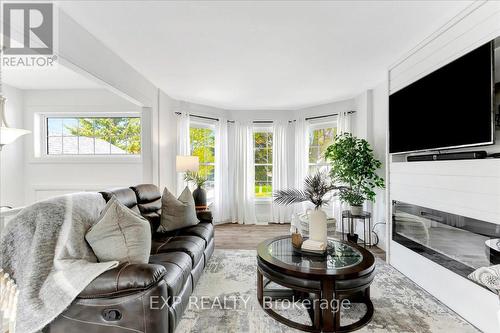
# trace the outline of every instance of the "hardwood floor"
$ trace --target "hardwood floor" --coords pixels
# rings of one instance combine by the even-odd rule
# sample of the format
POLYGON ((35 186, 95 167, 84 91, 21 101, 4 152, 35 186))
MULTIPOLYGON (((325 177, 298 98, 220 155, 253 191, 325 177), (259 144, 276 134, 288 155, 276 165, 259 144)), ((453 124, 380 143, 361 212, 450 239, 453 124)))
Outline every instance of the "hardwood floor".
MULTIPOLYGON (((248 249, 255 250, 259 243, 266 239, 288 234, 289 234, 290 226, 289 224, 250 225, 228 224, 215 226, 215 245, 216 249, 248 249)), ((376 246, 368 248, 375 256, 385 261, 385 252, 376 246)))

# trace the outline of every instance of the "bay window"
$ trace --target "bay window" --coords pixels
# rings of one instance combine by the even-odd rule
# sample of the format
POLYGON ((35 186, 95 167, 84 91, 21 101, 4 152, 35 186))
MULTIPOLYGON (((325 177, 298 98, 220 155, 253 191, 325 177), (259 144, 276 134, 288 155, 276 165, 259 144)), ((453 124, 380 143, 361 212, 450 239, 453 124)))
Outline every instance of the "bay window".
POLYGON ((329 171, 330 167, 329 163, 326 161, 324 156, 327 148, 334 142, 334 138, 337 133, 336 121, 332 120, 324 120, 320 122, 311 122, 309 129, 309 152, 308 156, 309 166, 309 174, 313 174, 318 171, 329 171))
POLYGON ((205 189, 207 193, 207 198, 208 204, 212 203, 214 199, 215 169, 215 129, 212 123, 197 121, 191 121, 190 128, 190 134, 191 156, 198 156, 200 164, 199 173, 208 179, 205 185, 205 189))
POLYGON ((272 178, 273 170, 272 161, 273 153, 272 149, 273 145, 273 137, 272 128, 254 128, 254 157, 255 179, 255 197, 263 199, 272 198, 272 178))

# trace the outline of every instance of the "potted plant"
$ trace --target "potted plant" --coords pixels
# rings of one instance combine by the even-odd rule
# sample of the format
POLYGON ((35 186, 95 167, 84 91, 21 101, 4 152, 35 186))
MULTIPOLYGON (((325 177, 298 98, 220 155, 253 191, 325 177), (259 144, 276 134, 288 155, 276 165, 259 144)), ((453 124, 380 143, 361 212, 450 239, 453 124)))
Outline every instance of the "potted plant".
POLYGON ((337 186, 333 185, 327 173, 318 171, 316 174, 307 176, 304 181, 304 190, 295 189, 279 190, 273 193, 274 201, 276 204, 287 205, 308 201, 312 203, 315 207, 312 211, 308 213, 309 217, 309 235, 310 239, 326 243, 327 241, 327 215, 321 208, 328 203, 329 199, 325 198, 327 194, 339 188, 337 186))
POLYGON ((207 176, 199 172, 187 171, 184 178, 186 182, 191 182, 195 184, 197 188, 193 192, 193 196, 195 203, 197 209, 207 209, 207 199, 206 192, 203 187, 207 181, 207 176))
POLYGON ((370 145, 366 140, 354 137, 349 133, 336 136, 334 143, 328 147, 325 153, 326 160, 330 162, 331 166, 330 176, 335 183, 339 183, 343 185, 340 189, 339 197, 341 201, 350 204, 351 214, 356 215, 362 214, 364 201, 370 201, 374 202, 376 194, 374 191, 377 188, 385 188, 384 179, 377 175, 376 171, 381 167, 382 163, 374 157, 373 151, 370 145))

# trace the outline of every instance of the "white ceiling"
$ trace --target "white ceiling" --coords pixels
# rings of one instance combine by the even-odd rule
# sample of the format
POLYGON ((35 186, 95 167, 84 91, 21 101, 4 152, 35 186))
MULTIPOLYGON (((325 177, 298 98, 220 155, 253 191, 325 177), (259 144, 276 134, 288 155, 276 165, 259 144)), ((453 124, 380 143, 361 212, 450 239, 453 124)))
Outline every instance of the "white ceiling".
POLYGON ((466 7, 471 1, 371 1, 199 1, 195 2, 165 1, 61 1, 60 6, 79 23, 173 98, 229 109, 283 109, 304 107, 352 97, 384 80, 389 66, 417 44, 466 7))
POLYGON ((35 69, 20 67, 15 68, 2 66, 2 82, 14 87, 21 89, 90 89, 103 88, 101 85, 59 64, 51 68, 35 69))

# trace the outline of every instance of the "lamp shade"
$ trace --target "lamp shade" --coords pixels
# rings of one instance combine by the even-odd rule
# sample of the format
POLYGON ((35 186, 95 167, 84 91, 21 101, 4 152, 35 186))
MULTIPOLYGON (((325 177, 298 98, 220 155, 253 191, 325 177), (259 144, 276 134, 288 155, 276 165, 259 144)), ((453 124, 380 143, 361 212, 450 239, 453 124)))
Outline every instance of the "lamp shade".
POLYGON ((21 129, 11 128, 3 126, 0 126, 0 146, 1 146, 12 143, 13 142, 17 139, 22 136, 30 133, 30 131, 21 129))
POLYGON ((176 171, 179 172, 189 172, 187 171, 197 172, 199 169, 199 158, 196 156, 185 156, 179 155, 177 156, 176 157, 176 171))

